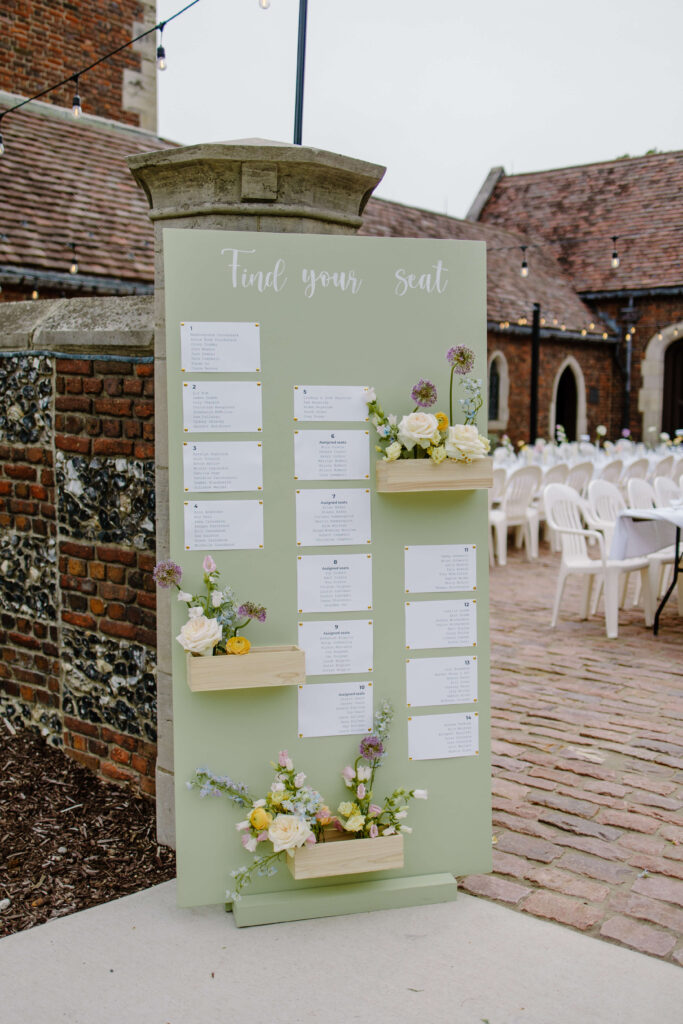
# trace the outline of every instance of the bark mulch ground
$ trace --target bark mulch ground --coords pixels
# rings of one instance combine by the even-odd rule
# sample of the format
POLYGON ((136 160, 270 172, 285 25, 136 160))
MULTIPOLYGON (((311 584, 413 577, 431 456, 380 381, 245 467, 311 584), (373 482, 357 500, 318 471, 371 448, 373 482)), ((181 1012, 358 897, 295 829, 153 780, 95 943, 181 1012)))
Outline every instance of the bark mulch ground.
POLYGON ((121 897, 175 877, 175 852, 157 844, 155 836, 155 803, 131 795, 129 791, 103 782, 60 751, 46 746, 41 737, 25 729, 11 733, 5 721, 0 718, 0 937, 121 897))

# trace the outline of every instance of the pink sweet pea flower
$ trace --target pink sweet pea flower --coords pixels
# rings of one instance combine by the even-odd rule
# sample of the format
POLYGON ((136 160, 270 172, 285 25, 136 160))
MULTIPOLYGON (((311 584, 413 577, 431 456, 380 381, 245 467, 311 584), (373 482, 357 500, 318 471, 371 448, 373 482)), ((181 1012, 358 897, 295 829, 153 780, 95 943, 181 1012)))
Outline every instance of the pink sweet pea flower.
POLYGON ((346 781, 344 782, 350 783, 355 777, 355 772, 353 767, 348 765, 341 771, 342 778, 346 781))
POLYGON ((315 836, 312 832, 307 838, 305 841, 305 845, 311 846, 316 844, 316 838, 315 836))
POLYGON ((278 765, 283 768, 286 768, 289 757, 287 750, 283 750, 279 752, 278 759, 278 765))
POLYGON ((382 808, 375 804, 370 804, 368 810, 368 815, 371 817, 375 817, 379 816, 382 812, 382 808))
POLYGON ((360 783, 357 788, 356 792, 357 798, 362 800, 366 794, 366 789, 364 784, 360 783))
POLYGON ((378 827, 374 822, 369 829, 369 837, 373 839, 378 837, 379 833, 378 827))
POLYGON ((203 562, 203 566, 204 572, 208 574, 214 572, 217 567, 215 562, 211 556, 207 555, 203 562))

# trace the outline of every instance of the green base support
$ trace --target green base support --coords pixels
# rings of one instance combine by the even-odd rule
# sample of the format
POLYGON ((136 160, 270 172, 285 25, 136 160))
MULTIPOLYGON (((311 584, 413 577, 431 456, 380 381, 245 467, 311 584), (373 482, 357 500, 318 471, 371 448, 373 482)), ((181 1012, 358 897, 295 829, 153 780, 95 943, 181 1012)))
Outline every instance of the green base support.
POLYGON ((236 926, 241 927, 300 920, 454 901, 457 897, 457 882, 452 875, 444 873, 309 888, 296 892, 289 891, 245 896, 238 902, 226 905, 226 910, 232 909, 236 926))

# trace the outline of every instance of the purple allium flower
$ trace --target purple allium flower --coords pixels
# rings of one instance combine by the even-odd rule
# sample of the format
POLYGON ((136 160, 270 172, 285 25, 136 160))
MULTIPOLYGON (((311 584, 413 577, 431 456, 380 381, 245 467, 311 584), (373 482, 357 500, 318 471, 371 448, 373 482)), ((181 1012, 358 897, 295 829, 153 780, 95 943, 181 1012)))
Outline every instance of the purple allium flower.
POLYGON ((434 384, 427 380, 420 379, 411 391, 411 397, 418 406, 425 408, 432 406, 437 401, 437 390, 434 384))
POLYGON ((246 618, 251 620, 255 619, 262 623, 266 621, 266 610, 264 606, 259 606, 252 602, 246 602, 239 607, 238 612, 238 617, 246 618))
POLYGON ((378 761, 384 753, 384 747, 379 737, 373 735, 362 738, 360 745, 360 755, 366 760, 372 762, 378 761))
POLYGON ((160 561, 155 565, 153 572, 153 578, 157 585, 163 588, 169 588, 172 586, 179 586, 182 578, 182 570, 180 566, 170 560, 160 561))
POLYGON ((456 374, 465 375, 473 370, 475 357, 474 353, 469 347, 462 345, 457 345, 449 349, 446 354, 447 361, 456 374))
POLYGON ((630 436, 630 429, 626 428, 623 428, 621 432, 621 436, 624 438, 629 438, 630 436))

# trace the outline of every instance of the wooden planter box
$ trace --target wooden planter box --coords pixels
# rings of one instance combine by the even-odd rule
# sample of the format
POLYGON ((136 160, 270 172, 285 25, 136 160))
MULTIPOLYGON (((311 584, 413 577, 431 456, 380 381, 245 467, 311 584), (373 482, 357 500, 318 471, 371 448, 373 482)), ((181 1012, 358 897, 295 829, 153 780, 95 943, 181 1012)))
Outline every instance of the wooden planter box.
POLYGON ((266 646, 253 648, 245 655, 220 655, 209 657, 195 657, 187 654, 187 680, 189 688, 194 692, 218 691, 262 687, 300 685, 306 682, 305 663, 305 652, 297 646, 266 646))
POLYGON ((394 461, 377 461, 376 466, 376 488, 379 493, 390 493, 450 490, 466 490, 491 488, 493 483, 493 460, 488 456, 469 463, 456 461, 447 459, 438 465, 434 464, 431 459, 402 459, 394 461))
POLYGON ((293 856, 287 856, 286 861, 292 877, 297 880, 318 878, 395 869, 404 867, 403 835, 398 834, 372 839, 345 839, 341 841, 321 842, 312 847, 302 847, 295 850, 293 856))

